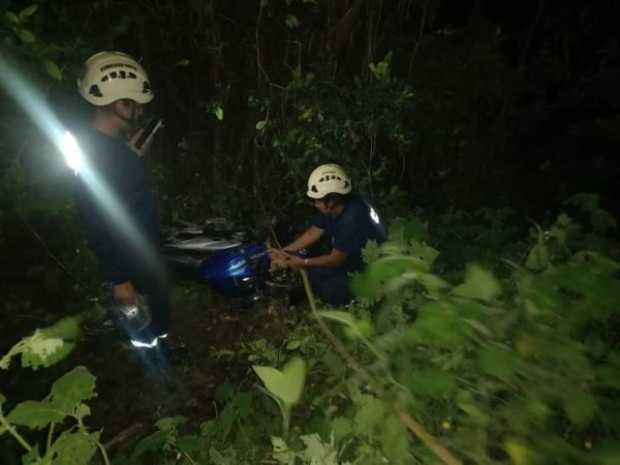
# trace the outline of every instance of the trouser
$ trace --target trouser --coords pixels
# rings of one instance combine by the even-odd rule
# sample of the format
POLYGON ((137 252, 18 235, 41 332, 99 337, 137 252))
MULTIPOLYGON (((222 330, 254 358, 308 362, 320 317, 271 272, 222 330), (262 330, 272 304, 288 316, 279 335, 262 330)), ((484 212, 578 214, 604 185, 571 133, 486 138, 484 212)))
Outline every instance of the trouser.
POLYGON ((334 306, 347 305, 351 300, 348 283, 347 271, 341 268, 332 268, 314 267, 307 270, 308 276, 312 289, 318 296, 324 302, 334 306))

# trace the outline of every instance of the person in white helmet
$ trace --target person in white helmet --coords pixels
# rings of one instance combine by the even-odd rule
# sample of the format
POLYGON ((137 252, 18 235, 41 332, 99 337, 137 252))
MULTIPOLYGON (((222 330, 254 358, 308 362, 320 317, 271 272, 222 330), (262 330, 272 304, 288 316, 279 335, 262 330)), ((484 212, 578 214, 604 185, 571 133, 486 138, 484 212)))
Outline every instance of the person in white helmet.
POLYGON ((99 260, 104 281, 110 289, 115 305, 137 306, 145 300, 151 315, 150 323, 128 336, 135 347, 155 348, 168 334, 169 288, 165 267, 157 251, 160 231, 158 207, 147 176, 143 153, 131 145, 139 134, 138 128, 143 112, 143 106, 153 100, 151 85, 145 69, 133 58, 123 52, 106 51, 95 54, 85 62, 83 74, 78 81, 78 90, 83 99, 93 106, 92 117, 87 125, 79 130, 77 138, 85 158, 87 171, 80 173, 77 194, 77 201, 90 246, 99 260))
POLYGON ((315 207, 319 212, 308 229, 294 241, 280 249, 271 249, 271 256, 275 263, 280 263, 294 269, 306 269, 313 289, 324 302, 333 305, 347 305, 351 300, 348 284, 348 273, 363 270, 362 250, 369 240, 384 242, 387 237, 386 229, 374 207, 359 196, 352 193, 352 181, 342 167, 336 164, 325 164, 316 168, 309 176, 307 195, 312 200, 315 207), (326 254, 312 257, 301 257, 296 253, 318 242, 325 237, 329 240, 330 252, 326 254))

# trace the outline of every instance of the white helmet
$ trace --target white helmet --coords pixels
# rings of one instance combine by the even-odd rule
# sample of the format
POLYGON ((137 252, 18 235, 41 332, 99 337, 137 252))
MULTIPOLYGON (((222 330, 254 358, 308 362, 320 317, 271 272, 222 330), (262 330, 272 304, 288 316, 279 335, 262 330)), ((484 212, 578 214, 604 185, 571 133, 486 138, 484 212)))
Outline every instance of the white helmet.
POLYGON ((346 194, 351 193, 351 180, 342 167, 336 164, 325 164, 316 168, 309 177, 308 182, 308 189, 307 196, 314 199, 320 199, 331 193, 346 194))
POLYGON ((103 51, 92 56, 85 62, 85 68, 82 78, 78 80, 78 87, 80 95, 91 104, 98 106, 104 106, 121 99, 129 99, 141 104, 149 103, 154 98, 148 77, 142 66, 130 56, 124 53, 115 51, 103 51))

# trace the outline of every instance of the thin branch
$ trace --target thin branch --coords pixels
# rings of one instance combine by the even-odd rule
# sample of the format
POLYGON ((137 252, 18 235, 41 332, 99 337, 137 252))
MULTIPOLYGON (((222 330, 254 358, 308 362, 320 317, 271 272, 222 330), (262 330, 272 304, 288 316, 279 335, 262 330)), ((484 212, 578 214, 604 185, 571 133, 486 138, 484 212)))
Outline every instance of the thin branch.
POLYGON ((413 63, 417 55, 423 35, 425 27, 428 9, 428 5, 430 0, 426 0, 424 3, 422 16, 420 24, 420 30, 419 28, 418 38, 412 54, 409 65, 409 74, 411 74, 412 66, 413 68, 413 63))
POLYGON ((260 26, 262 21, 264 4, 262 0, 259 3, 259 9, 255 31, 256 49, 256 55, 257 67, 259 71, 259 83, 261 75, 265 78, 268 83, 271 83, 271 80, 264 68, 261 61, 260 40, 260 26))
POLYGON ((447 465, 463 465, 462 461, 458 459, 434 437, 427 432, 422 425, 413 419, 405 410, 404 406, 397 402, 394 407, 402 423, 414 434, 418 437, 423 444, 427 447, 439 458, 447 465))
POLYGON ((143 423, 137 423, 122 431, 110 440, 103 445, 105 449, 110 449, 118 444, 123 442, 129 438, 141 432, 145 427, 143 423))
POLYGON ((97 441, 97 445, 103 458, 105 465, 110 465, 109 457, 108 456, 105 448, 101 442, 97 441))
POLYGON ((17 431, 13 426, 9 424, 5 417, 3 415, 0 411, 0 423, 5 429, 7 431, 29 452, 33 451, 32 448, 28 443, 17 431))

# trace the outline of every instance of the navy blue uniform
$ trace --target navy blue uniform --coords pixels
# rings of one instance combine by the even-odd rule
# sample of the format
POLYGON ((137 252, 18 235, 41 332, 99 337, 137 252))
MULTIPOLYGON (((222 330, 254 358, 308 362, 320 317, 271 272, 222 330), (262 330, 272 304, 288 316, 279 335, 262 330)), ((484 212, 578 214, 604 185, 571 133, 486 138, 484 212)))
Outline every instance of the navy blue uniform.
POLYGON ((90 245, 99 260, 104 280, 112 285, 130 281, 146 298, 152 314, 151 334, 144 338, 154 337, 167 333, 168 323, 169 288, 164 266, 157 252, 160 237, 159 216, 156 200, 147 177, 144 160, 138 156, 121 140, 116 139, 89 127, 81 130, 77 137, 86 159, 87 168, 81 173, 77 196, 78 205, 90 245))
POLYGON ((345 202, 343 212, 336 218, 329 215, 320 214, 315 217, 313 225, 325 231, 324 235, 330 242, 331 247, 347 254, 345 262, 338 267, 321 267, 309 268, 308 273, 312 286, 322 300, 332 305, 344 305, 350 302, 351 298, 349 293, 347 273, 361 271, 363 267, 362 250, 368 241, 373 240, 382 244, 387 238, 387 231, 374 207, 358 196, 353 195, 345 202))

